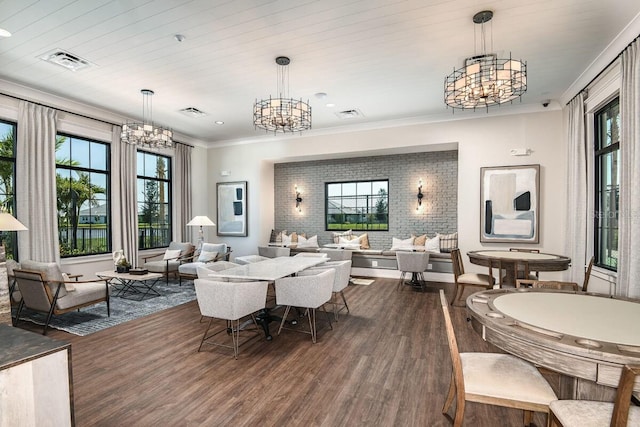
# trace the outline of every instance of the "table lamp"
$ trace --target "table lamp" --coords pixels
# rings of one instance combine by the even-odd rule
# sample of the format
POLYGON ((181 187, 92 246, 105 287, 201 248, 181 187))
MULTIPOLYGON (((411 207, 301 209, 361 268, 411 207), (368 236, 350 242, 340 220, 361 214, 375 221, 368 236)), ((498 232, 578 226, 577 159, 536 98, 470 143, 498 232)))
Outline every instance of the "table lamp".
POLYGON ((213 226, 217 225, 206 216, 196 216, 185 225, 190 226, 199 226, 199 236, 197 248, 200 250, 204 241, 204 237, 203 226, 213 226))

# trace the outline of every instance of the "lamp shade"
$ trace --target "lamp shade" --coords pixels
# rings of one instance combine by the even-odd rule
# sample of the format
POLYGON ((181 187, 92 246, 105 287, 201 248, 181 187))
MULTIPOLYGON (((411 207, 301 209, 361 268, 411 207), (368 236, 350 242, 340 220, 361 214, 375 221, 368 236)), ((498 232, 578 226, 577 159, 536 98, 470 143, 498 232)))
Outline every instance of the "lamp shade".
POLYGON ((14 217, 10 214, 5 212, 0 212, 0 231, 26 231, 29 229, 26 227, 14 217))
POLYGON ((216 224, 206 216, 195 216, 195 217, 185 225, 189 226, 215 226, 216 224))

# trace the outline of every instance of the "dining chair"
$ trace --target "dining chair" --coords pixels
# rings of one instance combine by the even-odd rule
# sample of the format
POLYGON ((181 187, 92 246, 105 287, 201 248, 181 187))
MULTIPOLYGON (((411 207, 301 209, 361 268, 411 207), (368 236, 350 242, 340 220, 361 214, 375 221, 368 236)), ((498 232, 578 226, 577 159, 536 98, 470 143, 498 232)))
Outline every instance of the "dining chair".
POLYGON ((485 289, 490 289, 494 287, 495 283, 495 279, 492 273, 492 268, 489 268, 489 274, 475 273, 465 273, 464 266, 459 249, 452 249, 451 254, 455 285, 456 285, 454 298, 451 303, 452 305, 461 299, 467 286, 478 287, 485 289))
POLYGON ((580 400, 557 400, 550 403, 549 427, 591 427, 608 426, 615 427, 640 426, 640 407, 631 404, 635 380, 640 373, 640 365, 627 365, 623 367, 614 403, 607 402, 580 400))
POLYGON ((466 402, 473 402, 524 410, 523 425, 531 425, 534 411, 548 414, 550 402, 558 399, 548 383, 534 365, 512 355, 499 353, 460 353, 458 347, 449 309, 449 305, 443 290, 440 290, 440 299, 444 317, 446 334, 448 341, 452 366, 451 381, 442 411, 444 415, 448 417, 448 412, 455 399, 456 405, 453 423, 454 427, 462 426, 466 402))
POLYGON ((563 290, 574 291, 578 292, 581 290, 577 283, 573 282, 561 281, 544 280, 518 279, 516 282, 516 288, 523 288, 528 287, 536 289, 542 289, 563 290))
POLYGON ((331 325, 331 320, 323 305, 331 300, 334 278, 336 273, 334 269, 328 269, 313 275, 301 275, 283 278, 275 280, 276 298, 276 304, 280 306, 286 306, 278 332, 278 336, 283 329, 291 307, 298 307, 305 308, 309 322, 309 332, 296 329, 296 331, 311 334, 313 344, 317 342, 316 310, 320 308, 326 313, 330 328, 333 329, 331 325))
POLYGON ((258 248, 258 255, 269 258, 273 258, 286 256, 290 256, 290 248, 286 247, 276 247, 278 246, 273 247, 269 246, 268 247, 260 246, 258 248))
POLYGON ((255 337, 250 337, 240 344, 240 320, 248 316, 252 318, 255 328, 250 329, 244 328, 241 330, 255 332, 257 337, 260 332, 253 314, 265 307, 267 288, 267 281, 237 282, 224 282, 199 278, 194 281, 197 302, 202 316, 211 318, 203 335, 198 351, 199 353, 205 344, 233 349, 234 359, 238 358, 239 347, 255 337), (212 340, 215 336, 224 332, 232 337, 232 346, 212 340), (226 321, 226 326, 210 334, 215 319, 221 319, 226 321))
POLYGON ((412 281, 415 279, 421 291, 424 291, 425 287, 424 271, 427 269, 429 261, 429 253, 425 251, 420 252, 404 251, 398 250, 396 253, 397 267, 401 274, 396 290, 402 289, 405 283, 405 277, 407 273, 410 273, 412 277, 412 281))
POLYGON ((314 267, 299 272, 298 275, 303 275, 316 274, 321 271, 329 269, 335 269, 335 275, 333 284, 331 300, 327 303, 333 305, 334 320, 338 322, 338 313, 341 311, 346 309, 347 313, 350 313, 348 305, 343 291, 349 284, 352 261, 350 260, 345 260, 343 261, 330 261, 314 267), (338 301, 338 296, 341 296, 342 302, 338 301))

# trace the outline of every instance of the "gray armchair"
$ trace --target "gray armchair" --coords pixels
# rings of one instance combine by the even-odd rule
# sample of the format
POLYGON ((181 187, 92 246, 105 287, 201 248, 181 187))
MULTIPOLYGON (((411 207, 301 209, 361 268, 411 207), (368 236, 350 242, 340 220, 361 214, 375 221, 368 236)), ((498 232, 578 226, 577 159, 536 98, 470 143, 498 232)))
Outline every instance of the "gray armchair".
POLYGON ((166 250, 171 251, 181 250, 174 255, 170 255, 166 252, 161 254, 156 254, 151 256, 143 257, 144 264, 143 268, 144 268, 151 272, 163 274, 166 278, 168 284, 170 274, 177 275, 179 266, 185 259, 189 259, 193 254, 195 249, 194 245, 189 242, 171 242, 166 250), (147 261, 158 257, 163 257, 163 259, 147 261))
POLYGON ((183 279, 192 280, 198 278, 197 271, 198 267, 204 267, 209 264, 221 261, 229 261, 229 258, 232 251, 231 248, 224 243, 216 244, 208 243, 204 243, 200 251, 196 254, 190 257, 183 258, 181 263, 178 267, 179 282, 181 286, 183 279))
POLYGON ((21 268, 13 271, 15 282, 14 299, 19 291, 20 300, 14 324, 16 325, 24 308, 48 314, 43 329, 45 335, 52 316, 61 314, 105 301, 107 306, 107 315, 110 316, 109 288, 108 281, 101 279, 97 280, 65 282, 58 264, 54 263, 45 263, 27 260, 21 263, 21 268))

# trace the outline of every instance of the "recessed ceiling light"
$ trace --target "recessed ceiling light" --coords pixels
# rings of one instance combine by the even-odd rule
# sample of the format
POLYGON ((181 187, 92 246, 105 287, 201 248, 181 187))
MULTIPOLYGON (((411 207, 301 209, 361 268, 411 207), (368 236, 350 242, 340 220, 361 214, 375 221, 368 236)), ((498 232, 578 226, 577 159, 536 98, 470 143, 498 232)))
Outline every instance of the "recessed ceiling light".
POLYGON ((326 107, 331 108, 335 107, 335 104, 333 103, 328 103, 327 102, 326 107))
POLYGON ((221 121, 219 120, 214 122, 216 123, 214 124, 219 125, 223 125, 224 123, 224 121, 221 121))
POLYGON ((0 37, 11 37, 12 35, 9 31, 2 28, 0 28, 0 37))

